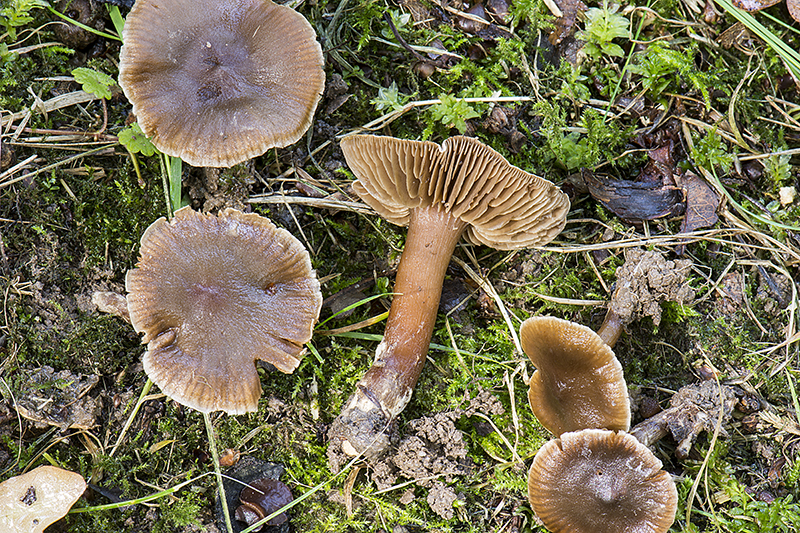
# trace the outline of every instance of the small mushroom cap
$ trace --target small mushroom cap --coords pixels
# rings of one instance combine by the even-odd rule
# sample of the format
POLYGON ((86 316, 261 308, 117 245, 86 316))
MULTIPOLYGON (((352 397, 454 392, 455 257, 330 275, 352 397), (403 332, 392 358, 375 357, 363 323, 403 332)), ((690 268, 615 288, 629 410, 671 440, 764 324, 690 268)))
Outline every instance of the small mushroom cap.
POLYGON ((556 533, 664 533, 673 523, 677 507, 677 490, 669 473, 661 469, 663 464, 648 449, 628 433, 589 429, 566 433, 546 444, 537 452, 529 472, 528 493, 531 505, 549 531, 556 533))
POLYGON ((42 533, 44 529, 64 516, 85 491, 86 483, 82 476, 74 472, 51 466, 45 464, 25 474, 7 479, 0 486, 0 531, 20 533, 42 533))
POLYGON ((536 368, 529 384, 529 399, 531 407, 538 420, 555 435, 587 428, 603 428, 615 430, 627 430, 630 425, 630 405, 622 368, 612 349, 591 329, 575 323, 553 317, 533 317, 523 322, 520 331, 520 338, 523 350, 529 357, 536 368))
POLYGON ((217 216, 199 214, 187 207, 177 211, 170 223, 162 218, 154 222, 142 235, 139 263, 127 275, 128 304, 132 323, 137 332, 144 332, 143 342, 149 345, 142 361, 147 375, 169 396, 178 402, 202 412, 221 410, 229 414, 239 414, 256 410, 261 388, 255 360, 267 361, 285 374, 294 371, 305 351, 303 345, 310 339, 322 302, 319 284, 304 246, 287 231, 276 227, 266 218, 228 208, 217 216))
POLYGON ((303 16, 291 9, 268 0, 204 0, 200 9, 196 0, 138 0, 127 17, 123 33, 124 44, 120 54, 119 82, 143 131, 161 151, 196 166, 227 167, 262 154, 272 147, 284 147, 297 141, 308 128, 324 88, 323 56, 313 29, 303 16))
POLYGON ((401 226, 408 224, 410 209, 438 204, 445 210, 469 224, 466 230, 467 240, 502 250, 508 250, 543 245, 554 239, 564 227, 570 203, 567 196, 550 182, 511 165, 498 153, 476 139, 460 136, 447 138, 441 146, 431 142, 406 140, 372 135, 355 135, 341 139, 341 147, 349 167, 358 179, 353 186, 359 197, 387 220, 401 226))

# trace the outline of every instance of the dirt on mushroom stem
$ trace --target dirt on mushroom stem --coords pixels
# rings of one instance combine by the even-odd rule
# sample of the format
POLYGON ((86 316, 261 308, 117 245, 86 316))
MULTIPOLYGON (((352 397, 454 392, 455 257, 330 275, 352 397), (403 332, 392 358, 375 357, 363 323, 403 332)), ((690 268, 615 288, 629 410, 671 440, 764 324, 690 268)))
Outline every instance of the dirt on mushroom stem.
POLYGON ((408 403, 423 368, 434 327, 445 274, 452 254, 467 225, 439 205, 411 210, 408 235, 396 277, 395 294, 388 317, 384 338, 377 347, 374 363, 357 385, 341 414, 333 423, 329 432, 330 442, 329 456, 333 465, 340 464, 333 457, 341 451, 350 456, 362 453, 367 457, 377 457, 390 444, 389 425, 408 403))

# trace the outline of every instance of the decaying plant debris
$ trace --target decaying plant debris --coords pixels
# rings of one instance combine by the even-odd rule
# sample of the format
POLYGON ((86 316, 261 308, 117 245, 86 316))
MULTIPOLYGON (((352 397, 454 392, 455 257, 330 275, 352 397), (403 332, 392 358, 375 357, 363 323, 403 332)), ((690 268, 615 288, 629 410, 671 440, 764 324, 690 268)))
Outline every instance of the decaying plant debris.
POLYGON ((323 50, 326 85, 309 130, 297 143, 223 170, 183 166, 170 196, 168 175, 176 166, 160 157, 136 128, 130 105, 116 83, 121 42, 115 36, 132 2, 60 1, 8 0, 0 10, 0 391, 0 481, 45 464, 56 464, 86 478, 89 489, 57 527, 74 532, 211 532, 226 526, 217 516, 211 452, 201 416, 146 387, 140 338, 127 322, 105 312, 124 313, 125 274, 136 262, 143 230, 181 204, 212 215, 230 207, 268 217, 307 246, 326 301, 307 355, 290 377, 259 366, 262 395, 255 414, 213 417, 218 449, 230 449, 225 461, 250 465, 280 479, 297 499, 281 529, 300 532, 545 531, 526 501, 527 469, 549 435, 527 408, 527 382, 533 371, 517 340, 521 322, 532 315, 551 315, 599 329, 609 308, 629 312, 615 350, 633 398, 633 422, 678 485, 678 512, 671 530, 756 532, 800 530, 800 423, 797 396, 800 253, 800 44, 795 1, 778 2, 748 16, 726 0, 658 2, 351 0, 290 2, 312 25, 323 50), (396 422, 398 435, 383 458, 330 466, 325 435, 380 343, 406 231, 386 224, 356 196, 338 138, 352 131, 441 143, 458 134, 480 138, 516 166, 558 184, 572 202, 565 230, 548 247, 504 252, 460 242, 447 272, 428 359, 410 404, 396 422), (79 20, 99 34, 72 26, 54 11, 79 20))

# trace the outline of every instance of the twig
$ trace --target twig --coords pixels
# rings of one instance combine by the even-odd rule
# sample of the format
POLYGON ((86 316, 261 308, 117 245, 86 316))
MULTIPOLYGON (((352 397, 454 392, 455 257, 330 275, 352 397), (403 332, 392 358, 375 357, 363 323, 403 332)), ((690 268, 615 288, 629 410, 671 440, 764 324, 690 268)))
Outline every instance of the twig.
POLYGON ((338 200, 330 198, 321 198, 290 196, 286 196, 279 194, 270 194, 268 195, 259 195, 248 198, 248 203, 257 204, 287 204, 308 205, 316 208, 349 211, 364 214, 374 214, 374 210, 363 203, 338 200))
POLYGON ((472 268, 459 258, 454 256, 452 260, 458 264, 484 291, 494 299, 507 325, 511 336, 519 356, 523 356, 524 354, 516 331, 516 327, 513 323, 509 314, 502 300, 492 286, 483 277, 478 275, 472 268))
POLYGON ((404 48, 408 51, 419 61, 425 63, 430 62, 420 54, 409 45, 402 37, 399 33, 392 19, 389 11, 388 10, 384 12, 384 19, 388 24, 395 37, 402 46, 404 48))
MULTIPOLYGON (((99 98, 96 95, 80 90, 69 93, 59 95, 45 101, 39 101, 40 103, 33 103, 35 108, 46 114, 53 111, 77 104, 90 102, 99 98)), ((9 117, 0 119, 0 125, 4 125, 8 122, 12 122, 24 117, 32 111, 29 109, 25 109, 9 116, 9 117)))
POLYGON ((109 145, 105 145, 92 150, 75 155, 63 160, 41 168, 37 170, 5 182, 0 183, 0 189, 30 177, 34 177, 41 173, 54 169, 78 159, 99 153, 113 147, 116 143, 109 145))
POLYGON ((11 167, 4 172, 0 174, 0 184, 8 177, 16 173, 16 172, 34 161, 38 156, 35 154, 31 156, 11 167))
MULTIPOLYGON (((368 123, 353 131, 337 136, 339 138, 361 131, 368 130, 375 130, 383 128, 407 112, 415 108, 440 104, 442 103, 440 99, 434 99, 406 103, 402 108, 384 115, 368 123)), ((474 98, 464 98, 459 100, 469 103, 490 103, 513 102, 521 102, 532 101, 533 97, 521 96, 516 96, 508 97, 498 96, 496 97, 474 98)))

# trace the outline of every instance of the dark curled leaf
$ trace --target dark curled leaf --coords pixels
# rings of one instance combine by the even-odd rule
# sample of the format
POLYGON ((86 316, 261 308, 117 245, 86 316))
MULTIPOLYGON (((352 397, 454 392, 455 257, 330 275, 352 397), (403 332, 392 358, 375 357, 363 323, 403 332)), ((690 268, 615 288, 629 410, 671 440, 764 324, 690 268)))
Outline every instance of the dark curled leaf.
POLYGON ((465 12, 470 15, 476 18, 457 17, 455 21, 455 26, 459 29, 465 32, 474 34, 485 28, 488 24, 486 13, 482 3, 478 2, 465 12))
POLYGON ((584 169, 581 174, 592 196, 599 201, 607 208, 628 222, 654 219, 681 214, 685 208, 684 201, 684 191, 678 187, 656 183, 643 183, 625 180, 615 180, 597 176, 589 170, 584 169))
POLYGON ((507 24, 508 20, 510 4, 511 4, 510 0, 486 0, 486 12, 489 14, 501 24, 507 24))
POLYGON ((674 144, 670 139, 665 144, 657 148, 649 150, 648 154, 649 160, 637 178, 637 182, 654 184, 673 185, 675 184, 672 171, 674 167, 672 156, 674 144))
POLYGON ((580 0, 556 0, 555 3, 564 15, 556 21, 555 27, 549 38, 550 43, 554 45, 558 44, 566 38, 572 35, 577 30, 576 26, 578 15, 587 9, 586 4, 580 0))

